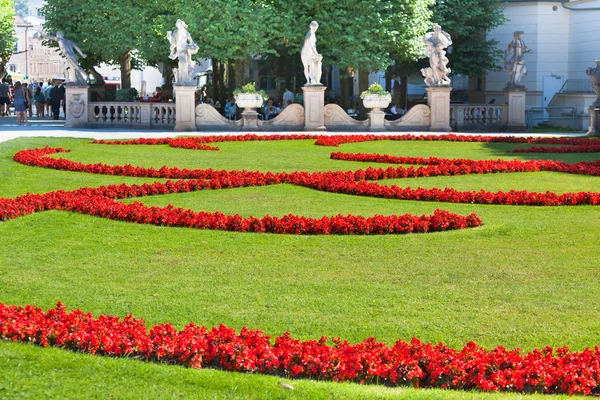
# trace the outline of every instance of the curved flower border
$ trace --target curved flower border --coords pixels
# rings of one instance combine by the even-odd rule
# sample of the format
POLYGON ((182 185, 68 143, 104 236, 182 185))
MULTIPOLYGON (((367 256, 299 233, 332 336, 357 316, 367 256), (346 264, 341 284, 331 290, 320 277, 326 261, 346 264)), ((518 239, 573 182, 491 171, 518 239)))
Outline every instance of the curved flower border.
POLYGON ((389 346, 370 337, 355 345, 335 337, 330 344, 327 337, 305 341, 295 339, 287 332, 273 340, 262 331, 243 327, 240 332, 222 325, 211 329, 191 323, 179 331, 170 324, 155 325, 149 328, 143 320, 128 316, 122 319, 115 316, 101 315, 97 318, 80 310, 67 311, 62 302, 46 312, 39 308, 29 305, 22 307, 0 303, 0 339, 62 348, 90 354, 118 357, 130 357, 143 360, 188 366, 194 368, 216 368, 234 371, 344 382, 348 381, 396 386, 532 393, 600 395, 600 347, 572 353, 566 346, 555 351, 550 347, 525 353, 519 349, 509 350, 500 346, 489 351, 469 341, 460 351, 441 344, 426 344, 417 339, 407 342, 400 340, 389 346))

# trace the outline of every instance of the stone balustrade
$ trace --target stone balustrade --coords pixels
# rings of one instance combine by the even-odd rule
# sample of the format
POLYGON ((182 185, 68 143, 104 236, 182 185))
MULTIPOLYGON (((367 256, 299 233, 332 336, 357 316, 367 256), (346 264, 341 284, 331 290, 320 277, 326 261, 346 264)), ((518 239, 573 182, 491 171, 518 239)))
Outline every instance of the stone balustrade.
POLYGON ((508 119, 508 105, 498 105, 456 104, 450 105, 450 122, 453 130, 498 130, 507 125, 508 119))
POLYGON ((144 129, 163 127, 173 127, 176 122, 176 115, 175 104, 171 103, 124 102, 90 102, 88 107, 88 124, 92 126, 111 127, 109 126, 124 127, 129 126, 144 129))

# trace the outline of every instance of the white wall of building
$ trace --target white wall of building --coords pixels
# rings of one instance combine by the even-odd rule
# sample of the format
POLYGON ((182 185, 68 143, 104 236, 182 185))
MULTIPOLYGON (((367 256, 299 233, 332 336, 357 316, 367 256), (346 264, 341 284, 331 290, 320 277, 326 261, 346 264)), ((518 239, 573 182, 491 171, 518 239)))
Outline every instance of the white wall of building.
MULTIPOLYGON (((527 88, 527 107, 548 105, 556 89, 569 79, 588 79, 585 73, 586 68, 594 65, 594 59, 600 59, 600 11, 595 10, 577 11, 568 10, 562 6, 561 2, 532 1, 509 3, 505 4, 505 16, 509 21, 490 32, 488 36, 499 41, 498 48, 505 50, 512 39, 514 31, 524 31, 523 40, 534 52, 525 56, 527 63, 528 75, 521 81, 527 88)), ((485 90, 487 102, 496 98, 496 104, 504 102, 504 89, 509 72, 504 70, 501 72, 487 71, 485 90)), ((571 0, 566 6, 574 8, 600 8, 600 0, 571 0)))

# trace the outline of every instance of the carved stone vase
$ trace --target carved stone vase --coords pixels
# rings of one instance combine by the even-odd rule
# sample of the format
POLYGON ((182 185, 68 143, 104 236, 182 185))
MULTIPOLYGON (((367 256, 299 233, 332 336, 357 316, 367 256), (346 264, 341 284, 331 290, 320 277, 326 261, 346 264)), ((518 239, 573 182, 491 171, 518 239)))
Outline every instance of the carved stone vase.
POLYGON ((253 131, 258 131, 258 114, 254 109, 262 107, 264 101, 261 95, 256 93, 240 93, 235 97, 236 105, 239 107, 245 109, 242 113, 243 127, 244 130, 253 131))
POLYGON ((587 75, 590 76, 591 81, 591 85, 595 92, 598 97, 593 105, 597 107, 600 106, 600 60, 596 60, 597 67, 593 68, 588 68, 586 71, 587 75))
POLYGON ((390 94, 382 96, 378 94, 365 94, 363 99, 363 103, 364 107, 368 109, 372 109, 376 111, 380 111, 381 109, 385 109, 390 103, 392 99, 390 94))
POLYGON ((236 96, 235 100, 237 106, 244 109, 248 111, 252 111, 254 109, 262 107, 263 103, 264 103, 263 99, 260 94, 249 93, 241 93, 236 96))

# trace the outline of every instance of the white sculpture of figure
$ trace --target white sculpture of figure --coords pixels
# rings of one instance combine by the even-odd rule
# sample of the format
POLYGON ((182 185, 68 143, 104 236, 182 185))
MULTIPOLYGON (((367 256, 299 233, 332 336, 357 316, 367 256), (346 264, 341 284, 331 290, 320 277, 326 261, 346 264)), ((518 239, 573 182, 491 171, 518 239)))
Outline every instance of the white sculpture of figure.
POLYGON ((175 83, 179 85, 188 86, 194 86, 193 73, 195 63, 192 59, 192 56, 198 52, 198 47, 194 42, 190 34, 187 30, 187 24, 181 20, 177 20, 176 24, 177 28, 175 31, 167 31, 167 37, 170 43, 170 53, 169 58, 173 60, 178 59, 178 68, 173 69, 175 83))
POLYGON ((447 76, 451 71, 447 66, 448 60, 445 49, 452 44, 451 36, 446 32, 442 30, 440 24, 434 24, 433 27, 434 31, 424 35, 423 40, 426 46, 427 46, 426 51, 430 59, 430 68, 421 69, 421 73, 425 78, 425 83, 429 86, 449 86, 451 81, 447 76))
POLYGON ((505 68, 510 71, 509 78, 507 82, 507 87, 522 87, 521 80, 523 76, 527 75, 527 70, 526 63, 523 56, 533 52, 533 50, 527 48, 527 47, 522 39, 523 31, 515 31, 513 35, 513 39, 509 44, 505 54, 505 68))
POLYGON ((58 43, 61 52, 65 58, 65 72, 66 82, 84 85, 87 85, 88 81, 88 75, 86 71, 78 65, 78 57, 75 51, 77 51, 83 58, 87 57, 74 42, 65 38, 63 32, 58 31, 54 37, 43 33, 42 36, 54 40, 58 43))
POLYGON ((322 56, 317 52, 316 43, 317 39, 315 34, 319 26, 316 21, 312 21, 310 24, 308 33, 306 34, 304 44, 301 51, 301 57, 304 68, 304 73, 307 81, 307 85, 321 85, 320 81, 322 72, 322 56))

